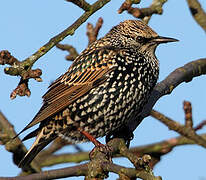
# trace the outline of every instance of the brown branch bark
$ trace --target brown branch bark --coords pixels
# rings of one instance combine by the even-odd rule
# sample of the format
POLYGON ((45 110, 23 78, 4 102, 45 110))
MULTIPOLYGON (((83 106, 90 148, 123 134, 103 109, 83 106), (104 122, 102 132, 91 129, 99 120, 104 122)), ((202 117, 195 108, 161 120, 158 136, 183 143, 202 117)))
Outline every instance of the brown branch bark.
POLYGON ((192 107, 190 102, 188 101, 184 101, 183 103, 183 107, 185 114, 185 126, 192 129, 193 127, 192 111, 192 107))
POLYGON ((3 65, 7 64, 12 66, 9 69, 7 66, 4 70, 5 73, 8 74, 12 73, 12 75, 21 75, 21 77, 20 81, 18 85, 12 92, 10 96, 11 99, 14 99, 17 95, 21 96, 25 96, 25 95, 29 97, 31 93, 29 88, 28 86, 28 82, 30 78, 32 78, 39 82, 42 81, 41 77, 42 71, 39 69, 32 70, 32 69, 17 69, 13 68, 15 67, 21 64, 21 63, 19 60, 12 56, 10 52, 6 50, 2 50, 4 51, 0 51, 0 64, 3 65))
POLYGON ((195 131, 197 131, 203 128, 206 124, 206 120, 203 121, 195 127, 194 128, 195 131))
POLYGON ((133 4, 139 4, 141 0, 125 0, 125 1, 120 7, 118 11, 119 15, 120 14, 124 11, 129 9, 132 5, 133 4))
MULTIPOLYGON (((4 113, 0 112, 0 144, 4 145, 6 150, 12 153, 13 154, 13 158, 14 164, 18 165, 20 161, 24 156, 26 154, 27 150, 26 148, 18 137, 14 139, 12 138, 16 136, 16 132, 14 130, 13 126, 6 118, 3 114, 4 113)), ((27 168, 23 169, 23 171, 28 172, 40 172, 41 170, 41 169, 38 164, 35 161, 31 163, 27 168)))
MULTIPOLYGON (((195 142, 187 138, 183 137, 177 137, 171 139, 156 143, 148 145, 132 148, 129 151, 133 153, 140 157, 144 154, 150 154, 152 158, 152 163, 156 163, 163 155, 169 153, 174 147, 182 145, 190 144, 194 144, 195 142)), ((68 177, 80 175, 85 176, 87 171, 88 171, 87 166, 85 163, 84 165, 76 166, 62 169, 53 171, 49 171, 45 173, 37 174, 24 177, 18 177, 18 179, 16 180, 23 178, 23 179, 30 178, 38 179, 43 178, 47 179, 68 177), (60 173, 64 173, 64 177, 62 174, 60 173), (79 172, 77 173, 78 168, 79 172)), ((106 171, 117 173, 120 175, 123 173, 128 177, 128 173, 130 177, 133 177, 134 173, 137 173, 139 177, 143 176, 144 172, 140 175, 141 171, 139 172, 137 171, 133 168, 127 168, 116 165, 110 164, 108 166, 107 162, 106 165, 102 164, 102 168, 106 171)), ((66 157, 67 155, 67 159, 72 158, 73 156, 74 159, 79 157, 81 153, 77 153, 79 154, 68 154, 64 156, 66 157)), ((88 151, 87 153, 83 153, 85 154, 85 158, 82 160, 89 160, 88 155, 88 151)), ((205 139, 206 139, 206 134, 202 134, 201 137, 205 139)), ((4 178, 0 178, 1 180, 5 179, 4 178)), ((118 154, 117 157, 121 157, 118 154)))
POLYGON ((65 60, 72 61, 79 55, 75 48, 73 46, 65 44, 57 44, 56 47, 64 51, 70 52, 68 53, 70 54, 65 57, 67 59, 65 60))
MULTIPOLYGON (((139 159, 138 158, 134 153, 133 156, 129 155, 129 158, 136 168, 127 168, 122 166, 116 165, 111 162, 110 158, 107 154, 103 153, 97 148, 96 148, 92 151, 92 155, 90 154, 91 161, 89 163, 77 166, 66 168, 55 170, 47 171, 30 175, 26 176, 19 177, 7 178, 0 177, 0 180, 7 179, 23 180, 26 179, 34 179, 32 180, 41 179, 41 180, 48 179, 61 178, 75 176, 86 176, 86 179, 99 178, 103 178, 107 177, 109 171, 116 173, 121 173, 131 178, 136 177, 136 178, 140 178, 144 180, 156 180, 161 179, 160 177, 156 177, 152 174, 150 169, 145 169, 144 166, 147 162, 145 161, 141 161, 142 164, 139 164, 140 160, 136 161, 135 159, 139 159)), ((125 144, 123 139, 113 139, 107 144, 111 149, 111 155, 113 155, 117 153, 125 154, 126 151, 128 156, 128 150, 125 144)))
MULTIPOLYGON (((137 18, 139 18, 143 20, 144 22, 148 23, 150 19, 153 14, 161 14, 163 13, 163 9, 162 8, 165 2, 167 2, 167 0, 153 0, 152 5, 151 3, 150 7, 146 8, 133 8, 132 5, 133 3, 130 1, 128 1, 126 0, 121 6, 118 11, 118 13, 122 13, 123 11, 127 10, 127 12, 137 18)), ((139 0, 138 3, 140 2, 139 0)))
POLYGON ((91 5, 84 0, 67 0, 65 1, 71 2, 83 9, 85 11, 89 11, 91 9, 91 5))
POLYGON ((153 14, 162 14, 163 12, 163 8, 162 10, 163 5, 168 1, 166 0, 153 0, 153 1, 149 8, 144 10, 143 13, 145 13, 145 15, 143 18, 142 16, 142 20, 146 23, 148 23, 151 18, 153 14))
MULTIPOLYGON (((159 162, 160 158, 164 155, 172 151, 175 147, 183 145, 191 144, 195 144, 196 143, 192 140, 185 137, 180 136, 159 142, 147 145, 130 148, 129 151, 137 155, 137 157, 141 157, 145 154, 151 155, 152 159, 150 163, 149 163, 151 168, 153 168, 156 163, 159 162)), ((78 163, 89 160, 89 152, 78 152, 80 153, 68 154, 60 154, 58 155, 52 154, 45 159, 41 160, 43 161, 38 161, 41 167, 51 166, 63 163, 67 163, 72 162, 78 163)), ((204 139, 206 140, 206 134, 201 134, 200 136, 204 139)), ((117 154, 113 156, 116 157, 124 157, 121 155, 117 154)))
POLYGON ((97 40, 97 38, 99 31, 101 28, 103 23, 103 19, 100 17, 97 22, 94 28, 93 25, 90 23, 87 24, 87 33, 86 33, 88 37, 89 43, 88 41, 88 45, 92 43, 97 40))
POLYGON ((194 129, 193 129, 190 127, 184 126, 173 120, 154 110, 151 111, 151 116, 157 119, 161 122, 168 126, 169 129, 172 130, 173 130, 186 137, 192 140, 197 144, 201 145, 202 147, 206 148, 206 140, 204 139, 200 136, 195 133, 194 129))
POLYGON ((36 173, 29 175, 25 176, 9 177, 0 177, 0 180, 26 180, 30 179, 35 180, 46 180, 62 178, 77 176, 83 176, 87 175, 88 169, 88 163, 85 164, 72 167, 65 168, 54 170, 45 171, 40 173, 36 173))
MULTIPOLYGON (((85 164, 72 167, 64 168, 55 170, 51 170, 39 173, 35 173, 27 176, 7 177, 0 177, 0 180, 26 180, 30 179, 35 180, 46 180, 62 178, 77 176, 85 176, 88 175, 89 169, 89 164, 87 163, 85 164)), ((144 180, 161 180, 161 177, 156 177, 149 173, 143 170, 140 171, 133 168, 126 168, 122 166, 111 163, 102 163, 101 166, 102 169, 106 172, 106 171, 113 172, 117 174, 123 174, 130 178, 140 178, 144 180)), ((87 179, 92 179, 92 177, 89 177, 87 176, 87 179)))
MULTIPOLYGON (((91 23, 88 23, 87 26, 87 33, 86 33, 88 37, 88 45, 94 42, 97 38, 99 31, 101 28, 103 23, 103 19, 101 18, 99 18, 94 28, 91 23)), ((64 51, 66 50, 70 54, 66 56, 66 60, 73 61, 74 61, 75 58, 79 55, 75 48, 73 46, 65 44, 57 44, 56 47, 64 51)))
POLYGON ((113 172, 120 175, 123 174, 127 177, 129 178, 127 179, 133 179, 140 178, 144 180, 160 180, 163 178, 159 177, 161 176, 155 177, 151 174, 147 172, 143 171, 138 171, 133 168, 126 168, 122 166, 111 163, 105 163, 103 164, 102 165, 104 170, 106 170, 110 172, 113 172))
POLYGON ((201 4, 197 1, 199 0, 187 0, 188 5, 191 13, 196 22, 206 31, 206 14, 201 6, 201 4))
POLYGON ((91 6, 91 10, 86 12, 76 20, 73 24, 56 36, 50 39, 50 41, 41 47, 39 50, 29 57, 22 62, 22 65, 32 66, 40 57, 44 55, 53 47, 58 43, 63 40, 63 39, 69 35, 73 35, 76 29, 81 25, 93 14, 100 9, 106 4, 111 1, 109 0, 98 0, 92 5, 91 6))

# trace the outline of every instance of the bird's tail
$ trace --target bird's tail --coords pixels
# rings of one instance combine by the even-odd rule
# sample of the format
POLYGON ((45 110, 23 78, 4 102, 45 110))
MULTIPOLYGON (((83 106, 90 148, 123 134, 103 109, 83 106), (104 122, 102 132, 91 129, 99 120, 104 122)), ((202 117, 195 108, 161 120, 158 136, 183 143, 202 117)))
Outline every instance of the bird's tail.
POLYGON ((24 157, 20 162, 18 166, 22 168, 23 167, 24 167, 32 161, 39 152, 53 140, 56 138, 56 135, 52 134, 54 135, 47 136, 49 135, 45 136, 43 133, 43 129, 42 128, 40 132, 39 132, 35 141, 29 150, 24 157))

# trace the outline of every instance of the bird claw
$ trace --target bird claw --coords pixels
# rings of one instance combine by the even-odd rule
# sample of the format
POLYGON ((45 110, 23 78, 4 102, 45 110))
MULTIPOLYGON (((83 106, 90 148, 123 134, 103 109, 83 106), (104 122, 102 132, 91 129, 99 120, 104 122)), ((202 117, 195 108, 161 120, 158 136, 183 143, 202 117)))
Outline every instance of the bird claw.
POLYGON ((110 161, 112 162, 112 148, 110 146, 106 145, 100 143, 100 144, 97 145, 99 146, 95 146, 89 154, 90 160, 94 158, 96 154, 96 152, 100 152, 104 154, 105 154, 106 158, 110 161))

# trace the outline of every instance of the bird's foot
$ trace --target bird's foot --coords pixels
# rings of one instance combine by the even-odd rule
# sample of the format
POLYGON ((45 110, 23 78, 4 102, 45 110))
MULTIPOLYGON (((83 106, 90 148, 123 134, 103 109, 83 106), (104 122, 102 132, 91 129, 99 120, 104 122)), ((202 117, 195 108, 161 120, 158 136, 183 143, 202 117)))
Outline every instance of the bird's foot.
POLYGON ((89 154, 90 159, 94 159, 92 158, 97 154, 95 153, 100 152, 104 154, 105 154, 105 156, 108 160, 112 162, 112 148, 110 146, 102 144, 99 142, 99 145, 94 147, 90 153, 89 154))
POLYGON ((82 134, 90 140, 95 146, 92 150, 89 155, 89 156, 91 160, 94 155, 96 151, 97 150, 102 153, 104 153, 109 160, 112 161, 112 150, 110 146, 106 145, 105 145, 101 143, 97 140, 91 135, 88 132, 84 131, 80 128, 77 129, 82 133, 80 134, 82 134))

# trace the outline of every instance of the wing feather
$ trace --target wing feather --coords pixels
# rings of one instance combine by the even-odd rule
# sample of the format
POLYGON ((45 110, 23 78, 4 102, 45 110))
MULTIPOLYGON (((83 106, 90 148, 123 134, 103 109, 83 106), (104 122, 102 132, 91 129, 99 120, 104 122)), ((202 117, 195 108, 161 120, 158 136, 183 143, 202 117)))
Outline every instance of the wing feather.
MULTIPOLYGON (((98 67, 99 64, 96 63, 97 59, 94 59, 98 57, 99 56, 92 56, 92 53, 88 58, 92 58, 91 63, 86 69, 81 67, 81 65, 77 66, 78 68, 75 70, 73 70, 74 64, 69 68, 68 72, 58 78, 55 82, 50 85, 50 88, 47 93, 43 96, 44 102, 43 106, 37 114, 33 119, 20 133, 40 122, 54 115, 72 103, 77 99, 90 91, 90 90, 98 85, 103 83, 108 78, 107 74, 116 68, 112 63, 105 63, 105 58, 104 61, 100 62, 101 68, 98 67)), ((108 55, 108 61, 110 61, 111 60, 108 55)), ((79 62, 78 58, 76 61, 79 62)), ((96 52, 99 53, 101 52, 96 52)))

